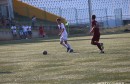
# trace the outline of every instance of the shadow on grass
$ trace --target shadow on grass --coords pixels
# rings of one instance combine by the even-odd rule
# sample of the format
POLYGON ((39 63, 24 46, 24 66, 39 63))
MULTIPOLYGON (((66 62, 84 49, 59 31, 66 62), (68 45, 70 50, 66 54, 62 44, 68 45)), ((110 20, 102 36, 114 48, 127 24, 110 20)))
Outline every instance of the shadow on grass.
POLYGON ((32 43, 36 43, 49 42, 56 42, 60 41, 53 38, 51 39, 46 39, 42 38, 44 39, 40 38, 34 38, 32 39, 28 39, 16 40, 4 41, 0 41, 0 46, 9 45, 21 44, 32 43))
POLYGON ((0 72, 0 74, 11 74, 13 72, 6 71, 4 72, 0 72))

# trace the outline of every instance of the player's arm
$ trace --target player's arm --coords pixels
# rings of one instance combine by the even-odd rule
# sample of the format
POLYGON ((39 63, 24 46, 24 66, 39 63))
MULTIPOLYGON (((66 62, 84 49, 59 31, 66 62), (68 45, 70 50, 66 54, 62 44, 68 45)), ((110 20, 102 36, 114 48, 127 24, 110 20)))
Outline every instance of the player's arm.
POLYGON ((91 35, 94 31, 94 30, 97 26, 97 24, 91 23, 94 24, 90 32, 91 35))
POLYGON ((59 36, 60 35, 64 32, 64 29, 60 28, 59 36))
POLYGON ((64 29, 64 24, 61 23, 59 27, 60 29, 59 35, 61 35, 64 31, 65 27, 64 29))
POLYGON ((91 31, 90 29, 90 33, 91 35, 94 31, 94 27, 92 27, 91 31))

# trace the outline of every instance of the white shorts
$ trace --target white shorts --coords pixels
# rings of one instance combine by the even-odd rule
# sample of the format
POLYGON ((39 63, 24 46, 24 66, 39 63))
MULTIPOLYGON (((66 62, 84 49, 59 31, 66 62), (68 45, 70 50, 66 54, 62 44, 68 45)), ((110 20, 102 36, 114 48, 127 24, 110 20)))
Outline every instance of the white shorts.
POLYGON ((60 39, 60 41, 67 41, 68 40, 68 36, 66 34, 65 36, 61 36, 60 39))

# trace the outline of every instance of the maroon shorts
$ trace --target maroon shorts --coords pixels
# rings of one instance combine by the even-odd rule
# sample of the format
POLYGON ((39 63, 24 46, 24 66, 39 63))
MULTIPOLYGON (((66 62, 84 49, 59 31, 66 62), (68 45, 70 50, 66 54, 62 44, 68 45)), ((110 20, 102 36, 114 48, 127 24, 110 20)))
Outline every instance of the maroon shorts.
POLYGON ((100 34, 96 35, 95 34, 92 38, 92 41, 99 41, 100 37, 100 34))

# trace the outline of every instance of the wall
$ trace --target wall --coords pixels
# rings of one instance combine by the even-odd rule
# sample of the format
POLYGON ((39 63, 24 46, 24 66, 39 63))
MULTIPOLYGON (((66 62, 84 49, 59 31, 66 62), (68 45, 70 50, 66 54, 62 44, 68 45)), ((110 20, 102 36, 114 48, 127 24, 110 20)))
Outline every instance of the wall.
MULTIPOLYGON (((56 22, 56 18, 60 17, 61 16, 58 16, 54 14, 50 13, 40 9, 33 6, 29 5, 28 4, 17 0, 13 0, 14 11, 20 15, 30 17, 30 18, 35 15, 37 18, 44 20, 51 21, 52 22, 56 22)), ((65 19, 61 17, 62 21, 63 19, 63 22, 67 22, 66 21, 65 19)))
MULTIPOLYGON (((11 32, 9 31, 0 31, 0 41, 9 40, 13 40, 13 37, 11 32)), ((32 35, 33 38, 35 38, 39 37, 39 35, 38 31, 34 31, 32 35)), ((19 35, 18 38, 19 40, 19 35)))
POLYGON ((0 0, 0 4, 7 4, 8 3, 7 0, 0 0))

